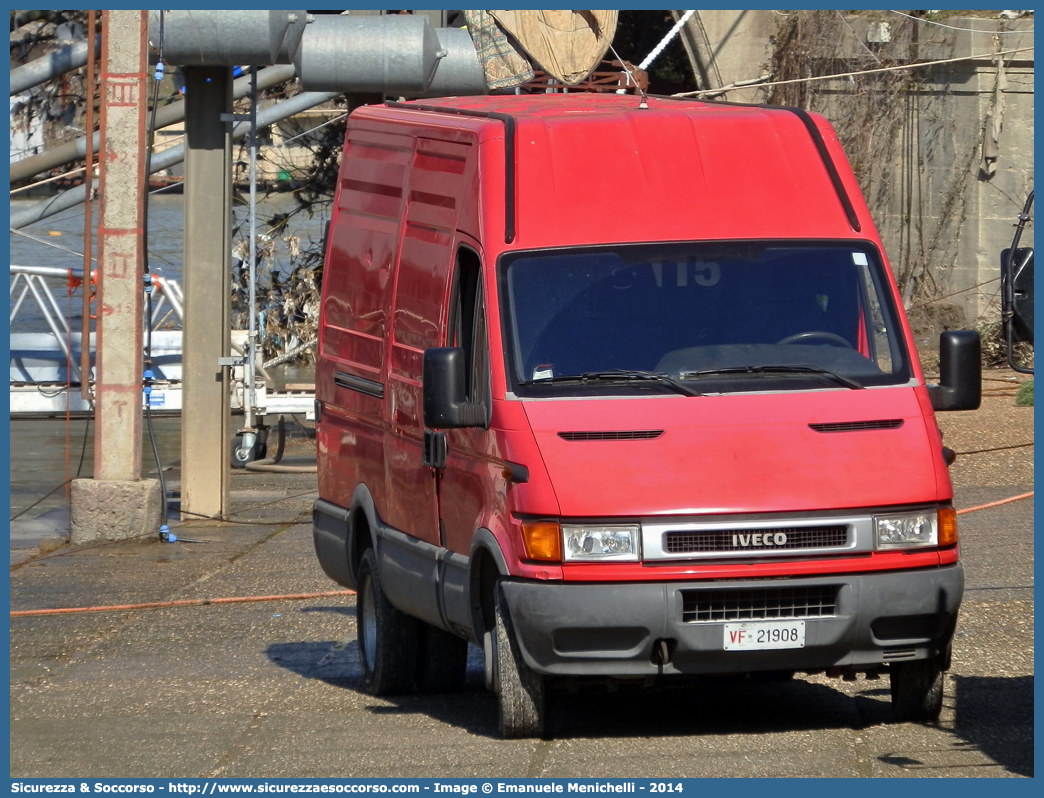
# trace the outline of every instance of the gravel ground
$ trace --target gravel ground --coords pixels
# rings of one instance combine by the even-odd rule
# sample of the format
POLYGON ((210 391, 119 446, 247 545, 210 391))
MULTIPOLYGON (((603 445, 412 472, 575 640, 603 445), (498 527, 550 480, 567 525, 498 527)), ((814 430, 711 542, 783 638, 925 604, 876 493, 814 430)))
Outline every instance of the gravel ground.
POLYGON ((937 419, 944 438, 944 444, 958 452, 958 459, 949 471, 956 491, 969 486, 990 486, 1033 485, 1034 407, 1016 407, 1014 395, 1018 386, 1028 378, 1007 370, 989 370, 984 373, 982 407, 977 411, 938 413, 937 419))

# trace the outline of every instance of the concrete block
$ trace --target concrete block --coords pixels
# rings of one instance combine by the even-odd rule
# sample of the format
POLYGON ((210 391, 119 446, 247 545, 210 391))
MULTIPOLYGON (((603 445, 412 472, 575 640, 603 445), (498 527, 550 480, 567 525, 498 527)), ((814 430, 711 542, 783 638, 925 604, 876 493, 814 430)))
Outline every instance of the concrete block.
POLYGON ((79 479, 71 482, 71 541, 75 546, 101 541, 112 541, 136 538, 147 540, 143 535, 158 535, 160 525, 163 499, 159 481, 150 479, 126 481, 79 479))

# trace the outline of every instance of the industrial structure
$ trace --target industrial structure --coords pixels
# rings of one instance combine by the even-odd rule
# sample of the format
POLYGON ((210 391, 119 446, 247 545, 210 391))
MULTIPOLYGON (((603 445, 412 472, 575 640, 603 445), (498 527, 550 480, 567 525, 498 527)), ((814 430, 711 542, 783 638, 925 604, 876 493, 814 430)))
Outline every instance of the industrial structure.
MULTIPOLYGON (((101 129, 88 144, 88 137, 13 165, 12 181, 99 152, 99 178, 11 214, 11 228, 17 229, 85 201, 96 186, 99 192, 98 263, 93 275, 98 294, 94 407, 97 419, 94 479, 73 482, 71 517, 73 542, 133 536, 159 528, 165 500, 157 480, 141 479, 142 395, 155 376, 142 361, 145 297, 155 286, 143 267, 145 173, 158 171, 185 160, 184 284, 163 295, 183 313, 181 404, 194 410, 183 415, 181 509, 193 515, 224 517, 229 512, 228 442, 232 436, 229 402, 229 368, 241 367, 246 371, 244 402, 248 427, 254 424, 256 327, 252 324, 242 355, 230 352, 230 268, 232 141, 249 135, 255 153, 257 129, 347 93, 351 104, 386 94, 401 96, 485 93, 486 83, 467 30, 440 27, 444 12, 421 12, 411 15, 354 14, 314 16, 302 11, 103 11, 100 45, 101 129), (150 62, 181 67, 185 82, 185 100, 148 116, 147 71, 150 62), (298 75, 304 92, 259 113, 254 102, 247 118, 232 114, 232 101, 298 75), (184 118, 186 142, 147 159, 149 130, 184 118), (250 76, 233 83, 233 67, 252 67, 250 76)), ((12 93, 84 64, 92 54, 86 43, 32 65, 12 77, 12 93)), ((31 269, 20 278, 42 308, 49 303, 31 269)))

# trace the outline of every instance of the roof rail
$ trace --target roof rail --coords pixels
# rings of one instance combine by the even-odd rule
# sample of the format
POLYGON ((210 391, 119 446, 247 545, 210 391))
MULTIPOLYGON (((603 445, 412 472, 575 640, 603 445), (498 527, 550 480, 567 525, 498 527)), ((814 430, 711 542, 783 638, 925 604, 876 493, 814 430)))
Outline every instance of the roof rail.
POLYGON ((493 119, 502 122, 505 128, 505 243, 512 243, 516 237, 515 218, 516 146, 516 121, 514 117, 506 113, 480 111, 476 110, 392 101, 385 101, 387 107, 473 117, 493 119))

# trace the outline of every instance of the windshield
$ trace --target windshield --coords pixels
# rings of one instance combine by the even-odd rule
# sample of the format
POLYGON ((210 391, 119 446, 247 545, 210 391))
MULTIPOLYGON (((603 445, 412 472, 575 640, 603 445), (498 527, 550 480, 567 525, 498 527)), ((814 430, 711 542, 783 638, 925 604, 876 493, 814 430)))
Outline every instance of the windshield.
POLYGON ((865 387, 906 383, 911 373, 891 295, 875 248, 863 243, 731 242, 618 246, 505 254, 499 268, 510 382, 520 396, 592 391, 600 393, 672 392, 669 383, 648 376, 663 375, 703 393, 865 387))

